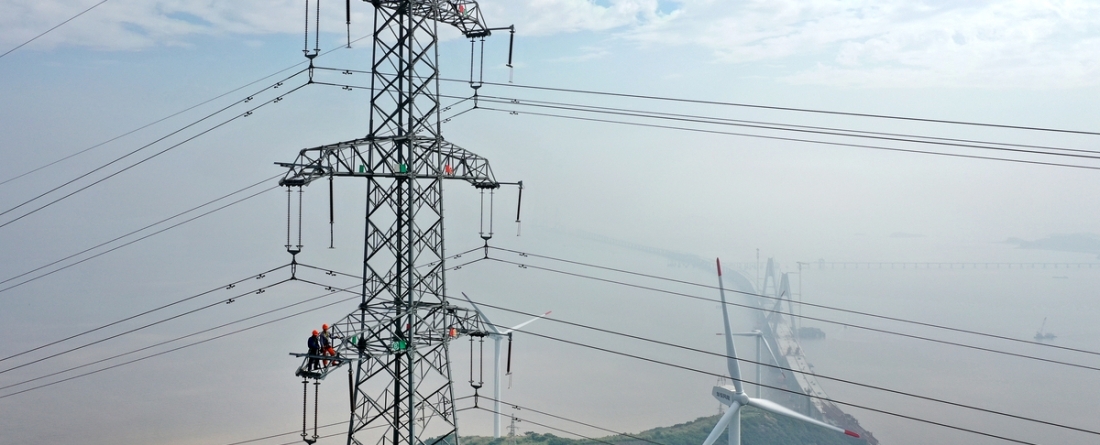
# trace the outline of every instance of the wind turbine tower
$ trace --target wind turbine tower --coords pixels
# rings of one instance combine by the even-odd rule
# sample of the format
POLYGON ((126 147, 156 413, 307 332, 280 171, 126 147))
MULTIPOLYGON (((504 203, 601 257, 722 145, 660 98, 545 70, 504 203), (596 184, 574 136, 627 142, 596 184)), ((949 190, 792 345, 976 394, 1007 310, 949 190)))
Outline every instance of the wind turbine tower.
POLYGON ((488 335, 494 342, 494 356, 493 360, 494 372, 494 393, 493 398, 494 438, 501 438, 501 340, 506 337, 511 341, 511 337, 513 332, 533 322, 550 314, 553 311, 548 311, 541 315, 530 319, 517 325, 502 331, 498 329, 497 325, 493 324, 479 307, 463 293, 467 301, 471 304, 489 332, 488 335))
POLYGON ((728 426, 729 445, 740 445, 740 409, 745 406, 750 406, 776 414, 782 415, 813 424, 854 437, 860 437, 858 433, 828 424, 798 413, 769 400, 758 398, 751 398, 744 392, 730 325, 724 290, 720 261, 716 260, 719 282, 720 295, 722 306, 727 355, 727 363, 732 385, 720 385, 713 388, 712 395, 722 403, 728 406, 726 413, 721 417, 718 423, 705 440, 703 445, 712 445, 728 426))

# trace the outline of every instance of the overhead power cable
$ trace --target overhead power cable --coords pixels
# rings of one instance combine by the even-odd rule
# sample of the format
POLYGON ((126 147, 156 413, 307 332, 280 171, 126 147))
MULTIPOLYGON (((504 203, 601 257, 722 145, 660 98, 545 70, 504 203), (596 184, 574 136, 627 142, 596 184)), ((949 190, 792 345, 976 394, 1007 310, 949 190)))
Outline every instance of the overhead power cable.
MULTIPOLYGON (((1100 356, 1100 352, 1026 340, 971 330, 883 315, 809 302, 799 302, 800 305, 890 321, 973 335, 1007 341, 1086 354, 1100 356)), ((531 257, 630 275, 688 285, 713 290, 719 290, 717 286, 709 285, 621 269, 550 256, 497 247, 489 245, 490 249, 516 254, 522 257, 531 257)), ((784 300, 778 297, 726 288, 726 291, 744 295, 777 301, 784 300)))
MULTIPOLYGON (((911 117, 907 116, 850 112, 805 108, 774 106, 755 104, 679 98, 589 90, 493 82, 482 82, 483 84, 510 88, 560 92, 649 100, 735 107, 804 113, 881 119, 930 123, 995 128, 1099 136, 1100 132, 1033 126, 1012 125, 967 121, 911 117)), ((441 78, 441 81, 461 83, 468 83, 469 80, 441 78)))
MULTIPOLYGON (((68 368, 0 387, 0 391, 66 373, 79 369, 95 365, 172 343, 234 325, 300 305, 312 302, 336 294, 340 290, 332 290, 327 293, 295 302, 290 304, 216 326, 160 342, 147 346, 68 368)), ((334 304, 346 302, 355 299, 352 297, 338 301, 334 304)), ((342 289, 348 291, 356 286, 342 289)), ((287 282, 283 281, 275 285, 287 282)))
MULTIPOLYGON (((304 83, 272 99, 266 101, 244 112, 230 118, 136 162, 120 169, 58 198, 1 224, 0 228, 4 227, 13 223, 102 182, 148 161, 240 118, 249 116, 258 109, 267 105, 279 102, 285 97, 305 87, 309 83, 304 83)), ((238 101, 204 117, 197 121, 113 160, 92 170, 19 204, 0 213, 0 215, 6 214, 92 174, 144 149, 222 112, 240 103, 251 101, 253 96, 249 96, 248 98, 238 101)), ((281 86, 283 81, 279 81, 258 93, 281 86)), ((301 71, 283 80, 288 80, 301 73, 301 71)))
MULTIPOLYGON (((895 142, 1004 152, 1022 155, 1055 156, 1091 160, 1100 160, 1100 151, 1037 145, 1019 144, 894 133, 865 131, 839 128, 762 122, 640 110, 510 98, 495 96, 477 96, 480 102, 517 106, 524 106, 648 119, 657 119, 702 124, 732 126, 765 130, 805 133, 836 137, 850 137, 895 142)), ((663 125, 608 119, 593 118, 561 114, 511 110, 475 105, 474 109, 508 113, 513 115, 526 114, 536 116, 684 131, 825 145, 981 160, 987 160, 1080 169, 1100 170, 1100 166, 1041 161, 1007 157, 987 156, 831 141, 722 131, 671 125, 663 125)), ((365 89, 366 87, 342 83, 314 82, 319 85, 341 87, 347 89, 365 89)), ((461 96, 444 95, 440 97, 457 99, 461 96)), ((346 72, 361 72, 354 70, 342 70, 346 72)), ((460 115, 473 110, 465 110, 460 115)))
POLYGON ((102 142, 93 145, 15 176, 0 182, 0 186, 47 168, 56 166, 57 164, 99 147, 105 145, 159 123, 209 103, 260 82, 274 76, 293 68, 292 66, 251 82, 186 108, 123 133, 102 142))
MULTIPOLYGON (((48 387, 65 382, 95 374, 164 355, 173 352, 206 343, 232 335, 234 335, 301 315, 350 301, 358 297, 357 296, 341 300, 274 319, 198 341, 124 362, 80 374, 7 394, 0 395, 1 399, 48 387)), ((330 294, 338 292, 333 290, 330 294)))
MULTIPOLYGON (((1011 419, 1037 423, 1083 433, 1100 435, 1100 431, 1093 431, 1074 426, 1030 418, 1021 415, 978 407, 973 405, 929 397, 909 392, 862 383, 852 380, 814 373, 815 377, 844 383, 848 385, 896 394, 906 397, 950 405, 955 407, 998 415, 1011 419)), ((552 318, 543 314, 541 318, 550 321, 603 333, 626 337, 635 340, 649 343, 678 348, 691 352, 727 358, 734 358, 745 363, 773 368, 805 375, 807 372, 796 369, 779 366, 739 357, 730 357, 724 354, 719 354, 688 346, 655 340, 637 335, 618 332, 580 323, 571 322, 552 318)), ((481 301, 473 301, 485 307, 530 316, 539 316, 539 315, 502 307, 498 305, 481 301)), ((800 392, 764 385, 760 382, 741 380, 756 385, 796 393, 800 392)), ((357 278, 349 274, 338 274, 350 278, 357 278)), ((490 257, 473 260, 490 259, 496 259, 490 257)), ((508 326, 499 325, 501 330, 508 326)), ((555 336, 553 340, 560 340, 555 336)))
POLYGON ((644 114, 645 116, 694 119, 702 123, 727 124, 743 124, 752 128, 758 128, 782 130, 792 129, 815 130, 830 132, 836 132, 842 136, 854 136, 859 135, 880 136, 888 138, 915 139, 943 142, 949 145, 960 144, 959 147, 970 147, 977 144, 974 148, 984 148, 989 145, 1017 148, 1075 153, 1100 154, 1100 150, 1069 148, 1053 146, 1002 142, 971 139, 941 137, 913 134, 876 131, 859 130, 847 128, 792 124, 777 122, 724 118, 720 117, 663 112, 626 108, 610 107, 503 97, 482 95, 478 98, 522 104, 530 103, 585 108, 597 110, 631 112, 644 114))
MULTIPOLYGON (((825 399, 831 402, 877 412, 889 415, 931 424, 961 431, 973 433, 1018 443, 1031 444, 1027 442, 961 427, 914 417, 888 411, 830 399, 825 399)), ((277 321, 291 317, 287 316, 280 319, 274 320, 250 327, 177 348, 94 371, 18 392, 0 396, 0 399, 25 392, 59 383, 139 361, 198 344, 210 341, 277 321)), ((527 331, 518 330, 532 335, 592 349, 683 369, 690 370, 708 375, 721 376, 717 374, 667 362, 606 349, 527 331)), ((784 388, 773 387, 773 389, 784 391, 794 392, 784 388)), ((296 315, 317 309, 311 309, 294 315, 296 315)), ((310 283, 319 286, 324 286, 319 283, 310 283)), ((359 296, 352 296, 348 300, 353 299, 359 296)), ((349 292, 353 286, 344 291, 349 292)), ((337 302, 329 305, 341 303, 337 302)))
MULTIPOLYGON (((838 404, 866 410, 891 416, 965 432, 1025 445, 1039 445, 1033 443, 1000 435, 903 414, 891 411, 814 395, 804 393, 785 388, 757 383, 760 386, 776 390, 822 400, 838 404)), ((715 377, 731 378, 728 376, 683 365, 627 353, 610 349, 547 335, 535 333, 525 329, 515 329, 514 332, 522 332, 533 336, 558 342, 611 354, 694 372, 715 377)))
MULTIPOLYGON (((284 280, 269 287, 272 287, 293 280, 316 286, 326 287, 329 292, 320 296, 302 301, 256 315, 237 320, 220 326, 186 335, 151 346, 134 350, 104 359, 70 368, 11 385, 6 386, 0 389, 4 389, 16 386, 77 369, 138 352, 154 347, 180 340, 234 324, 242 322, 264 315, 318 299, 339 292, 351 292, 351 289, 361 286, 359 284, 346 288, 340 289, 295 277, 295 278, 284 280)), ((232 284, 224 287, 220 287, 164 306, 99 327, 64 339, 55 341, 34 349, 36 350, 93 332, 161 309, 167 307, 198 297, 223 288, 232 287, 232 284)), ((86 373, 63 380, 67 381, 84 376, 94 374, 107 369, 113 369, 119 366, 143 360, 150 357, 144 357, 144 358, 128 362, 123 364, 86 373)), ((296 265, 300 267, 337 274, 331 270, 300 263, 296 265)), ((470 252, 481 249, 477 247, 449 257, 451 259, 456 259, 470 252)), ((62 381, 59 381, 18 392, 20 393, 44 387, 47 387, 62 381)), ((178 318, 179 315, 159 320, 152 324, 159 324, 174 318, 178 318)), ((260 277, 266 274, 267 272, 241 280, 244 281, 260 277)), ((445 270, 456 270, 469 263, 466 263, 461 265, 448 268, 445 270)), ((131 330, 115 336, 116 337, 130 334, 138 330, 131 330)), ((358 296, 338 301, 337 303, 345 302, 359 297, 358 296)), ((234 298, 221 300, 214 304, 222 304, 234 298)), ((258 290, 252 290, 242 295, 254 294, 258 290)), ((274 271, 290 266, 286 265, 271 270, 274 271)), ((15 356, 22 355, 32 351, 26 351, 15 355, 15 356)), ((201 341, 188 346, 204 343, 206 341, 201 341)), ((15 394, 0 396, 0 399, 15 394)), ((249 329, 245 329, 235 332, 242 332, 249 329)), ((338 274, 338 275, 351 276, 346 274, 338 274)), ((479 259, 470 262, 470 263, 479 261, 479 259)), ((162 354, 156 354, 153 356, 158 356, 162 354)), ((431 263, 433 264, 438 263, 438 261, 431 263)), ((2 359, 5 360, 13 356, 2 359)), ((173 350, 183 349, 177 348, 173 350)), ((321 307, 328 307, 329 305, 321 307)))
MULTIPOLYGON (((552 426, 534 421, 529 419, 512 416, 518 421, 531 424, 551 430, 570 435, 579 437, 583 439, 601 443, 608 445, 618 445, 606 440, 585 435, 561 428, 552 426)), ((473 408, 497 414, 506 415, 495 410, 488 408, 478 406, 473 408)), ((642 441, 658 445, 665 445, 658 442, 651 441, 646 439, 641 439, 642 441)), ((607 431, 611 431, 603 428, 593 427, 607 431)), ((565 420, 569 420, 555 416, 550 416, 565 420)), ((628 436, 624 433, 620 433, 621 435, 628 436)), ((582 424, 579 422, 573 422, 575 423, 582 424)))
POLYGON ((288 278, 281 281, 255 289, 221 300, 211 303, 159 320, 106 337, 77 346, 40 358, 1 370, 0 374, 4 373, 38 363, 94 345, 116 338, 136 332, 173 320, 227 303, 251 294, 255 294, 292 280, 294 278, 288 278))
MULTIPOLYGON (((750 305, 730 302, 725 302, 726 305, 745 308, 756 311, 764 311, 809 320, 838 325, 912 339, 982 351, 997 354, 1096 371, 1100 371, 1100 367, 1098 367, 1000 350, 957 342, 904 333, 895 331, 817 317, 806 316, 788 312, 774 311, 750 305)), ((577 273, 490 257, 489 260, 517 266, 526 269, 533 269, 629 287, 714 303, 722 304, 720 300, 621 281, 585 275, 577 273)))
POLYGON ((166 309, 185 302, 190 301, 220 290, 232 288, 246 281, 255 279, 260 276, 268 274, 290 266, 290 264, 279 266, 257 274, 253 274, 241 279, 211 289, 206 291, 177 300, 121 319, 56 340, 41 345, 15 354, 0 358, 1 362, 33 352, 38 350, 74 339, 113 326, 162 310, 166 309))
POLYGON ((756 134, 732 132, 666 125, 662 125, 575 116, 560 114, 510 110, 487 107, 478 107, 479 109, 510 114, 525 114, 543 117, 549 117, 592 122, 607 123, 641 127, 676 130, 712 134, 794 142, 857 148, 862 148, 886 151, 943 156, 968 159, 1000 161, 1025 164, 1093 170, 1100 170, 1100 166, 1092 166, 1039 161, 1020 159, 950 153, 862 144, 837 142, 756 134))
POLYGON ((135 243, 196 220, 255 197, 278 188, 278 185, 265 189, 208 211, 177 223, 119 245, 69 264, 9 286, 0 289, 0 293, 5 292, 9 290, 69 268, 135 243))
MULTIPOLYGON (((814 372, 810 373, 774 364, 737 357, 731 357, 725 354, 626 333, 546 316, 540 319, 570 326, 644 342, 711 356, 737 360, 746 363, 798 374, 808 375, 818 378, 837 382, 859 387, 946 405, 995 415, 1012 419, 1025 421, 1095 435, 1100 435, 1100 431, 1086 429, 1009 413, 912 393, 876 385, 867 384, 814 372)), ((530 314, 526 312, 507 308, 479 301, 473 301, 478 305, 517 314, 528 316, 537 316, 540 314, 530 314)), ((741 379, 743 383, 760 384, 763 382, 751 382, 741 379)), ((497 326, 502 328, 506 326, 497 326)))
MULTIPOLYGON (((61 162, 144 129, 224 97, 299 66, 308 63, 303 61, 291 65, 267 75, 203 101, 131 130, 109 139, 103 142, 91 146, 8 179, 0 181, 0 186, 7 183, 52 166, 56 165, 56 163, 61 162)), ((342 45, 323 51, 320 56, 326 55, 334 51, 346 48, 342 45)), ((350 41, 351 44, 372 36, 368 35, 350 41)))
MULTIPOLYGON (((251 439, 225 444, 226 445, 241 445, 284 436, 296 435, 300 433, 300 429, 287 432, 251 439)), ((321 429, 329 428, 333 426, 344 425, 348 423, 348 421, 342 421, 319 426, 316 428, 321 429)), ((287 444, 296 444, 302 441, 300 439, 294 442, 290 442, 287 444)), ((321 436, 325 438, 329 436, 321 436)), ((375 428, 374 426, 369 428, 375 428)), ((363 429, 369 429, 368 427, 363 429)))
POLYGON ((1056 156, 1096 160, 1100 158, 1098 151, 1045 146, 1017 144, 1005 144, 983 141, 929 137, 916 135, 880 132, 870 132, 828 127, 782 124, 721 118, 697 115, 648 111, 626 108, 596 106, 568 103, 509 98, 505 97, 479 95, 481 101, 500 104, 592 113, 606 114, 693 123, 730 126, 757 129, 793 132, 820 135, 859 138, 887 141, 1009 152, 1022 154, 1056 156))
MULTIPOLYGON (((592 424, 543 411, 529 407, 520 405, 514 403, 496 399, 489 396, 479 396, 481 397, 501 404, 510 406, 517 410, 532 412, 541 415, 606 432, 616 435, 656 445, 664 445, 664 444, 639 436, 610 429, 592 424)), ((586 439, 595 440, 605 443, 610 443, 602 440, 585 437, 586 439)), ((487 408, 480 408, 492 412, 496 412, 487 408)), ((580 434, 569 432, 567 433, 580 436, 580 434)), ((525 422, 530 420, 523 419, 525 422)), ((547 426, 539 424, 539 426, 547 426)), ((503 415, 503 413, 496 413, 503 415)), ((558 431, 567 432, 562 430, 558 431)))
MULTIPOLYGON (((272 438, 299 434, 301 430, 295 430, 284 433, 274 434, 268 436, 252 438, 249 440, 224 444, 225 445, 239 445, 250 444, 254 442, 266 441, 268 438, 272 438)), ((331 426, 344 425, 348 424, 348 420, 341 422, 335 422, 324 425, 317 426, 317 430, 323 430, 331 426)), ((368 426, 359 431, 383 429, 383 427, 389 427, 388 423, 379 425, 368 426)), ((318 437, 320 438, 338 436, 345 433, 337 433, 318 437)), ((473 397, 474 396, 467 396, 454 399, 455 402, 473 397)), ((287 442, 286 445, 294 445, 299 443, 302 441, 300 440, 293 442, 287 442)), ((466 408, 454 411, 466 410, 466 408)))
POLYGON ((7 55, 32 42, 45 35, 66 24, 92 10, 108 1, 109 0, 103 0, 98 3, 93 5, 77 14, 54 26, 17 46, 0 55, 0 59, 7 55))
MULTIPOLYGON (((1083 433, 1100 435, 1100 432, 1084 429, 1074 426, 1030 418, 1021 415, 983 408, 973 405, 929 397, 909 392, 871 385, 851 380, 818 374, 814 374, 815 377, 841 382, 853 386, 891 393, 906 397, 950 405, 952 407, 977 411, 985 413, 1003 416, 1010 419, 1037 423, 1083 433)), ((655 340, 650 338, 603 329, 599 327, 541 316, 547 320, 598 332, 626 337, 634 340, 678 348, 691 352, 727 358, 733 358, 746 363, 760 365, 804 375, 803 371, 771 364, 762 363, 758 361, 705 351, 701 349, 655 340)), ((482 302, 474 302, 484 307, 532 316, 538 315, 516 310, 504 308, 494 304, 482 302)), ((528 331, 516 330, 530 334, 569 344, 580 345, 574 342, 563 340, 563 338, 533 333, 528 331)), ((792 393, 803 393, 784 388, 765 385, 761 382, 755 382, 740 380, 759 386, 792 393)), ((858 408, 867 408, 857 405, 819 397, 815 398, 851 405, 858 408)), ((645 358, 623 353, 612 352, 616 354, 645 359, 645 358)), ((985 433, 965 429, 960 429, 968 432, 989 435, 985 433)), ((1002 438, 1013 441, 1009 438, 993 435, 993 437, 1002 438)), ((509 326, 499 325, 500 329, 504 329, 509 326)), ((354 277, 348 274, 339 274, 348 277, 354 277)), ((688 369, 695 369, 675 365, 674 366, 688 369)), ((729 377, 725 376, 711 374, 718 377, 729 377)), ((658 359, 657 363, 666 364, 658 359)), ((316 282, 315 286, 324 286, 316 282)), ((603 347, 597 350, 604 351, 603 347)), ((931 423, 940 424, 935 422, 926 421, 931 423)))
MULTIPOLYGON (((183 211, 112 239, 46 264, 0 281, 1 285, 65 261, 107 245, 192 212, 267 182, 280 176, 280 174, 268 178, 207 202, 183 211)), ((28 283, 102 255, 168 230, 193 221, 197 219, 277 188, 279 186, 274 186, 217 208, 164 229, 84 259, 80 261, 56 269, 48 273, 42 274, 13 286, 0 289, 0 293, 28 283)))

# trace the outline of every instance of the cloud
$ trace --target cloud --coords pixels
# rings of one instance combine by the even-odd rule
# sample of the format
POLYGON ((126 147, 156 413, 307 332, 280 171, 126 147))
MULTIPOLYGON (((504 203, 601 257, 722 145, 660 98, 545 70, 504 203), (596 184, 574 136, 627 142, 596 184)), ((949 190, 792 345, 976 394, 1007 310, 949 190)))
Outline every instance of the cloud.
POLYGON ((686 0, 676 14, 638 26, 627 33, 627 37, 640 42, 703 46, 713 52, 715 62, 731 64, 781 60, 789 71, 778 76, 791 83, 875 87, 1021 87, 1055 88, 1100 85, 1100 3, 1083 1, 1051 1, 965 2, 888 0, 853 2, 819 1, 740 1, 686 0))
MULTIPOLYGON (((60 46, 77 46, 108 50, 129 50, 168 45, 185 44, 187 38, 199 35, 252 35, 301 33, 303 29, 303 2, 299 0, 242 0, 224 1, 202 0, 149 1, 135 0, 113 0, 98 7, 35 42, 33 48, 50 49, 60 46)), ((636 26, 658 18, 658 0, 527 0, 523 1, 486 1, 481 4, 490 27, 513 23, 528 36, 587 31, 599 31, 636 26)), ((57 0, 0 2, 0 44, 15 46, 96 4, 98 0, 61 1, 57 0)), ((341 31, 345 20, 344 4, 340 2, 322 2, 321 30, 341 31)), ((353 3, 353 24, 358 23, 365 33, 373 13, 370 6, 357 1, 353 3)))
POLYGON ((581 0, 529 0, 525 1, 495 2, 484 2, 483 6, 488 21, 504 23, 514 23, 525 35, 534 36, 583 31, 601 31, 638 26, 657 20, 661 17, 658 0, 607 0, 603 1, 581 0))
MULTIPOLYGON (((582 32, 605 32, 598 44, 631 44, 658 51, 700 47, 711 54, 713 64, 752 64, 766 66, 771 76, 787 83, 867 88, 890 87, 1073 88, 1100 85, 1100 2, 1079 0, 1023 1, 865 0, 485 0, 481 6, 491 27, 514 23, 526 37, 582 32)), ((226 2, 207 0, 113 0, 38 40, 27 49, 48 49, 60 46, 78 46, 109 50, 130 50, 161 46, 186 45, 193 36, 232 34, 249 38, 270 34, 293 34, 302 32, 302 2, 298 0, 237 0, 226 2)), ((0 44, 13 47, 98 2, 93 0, 0 2, 0 44)), ((342 3, 324 1, 321 27, 338 31, 344 20, 342 3)), ((355 4, 353 22, 365 30, 371 14, 369 5, 355 4)))
MULTIPOLYGON (((301 2, 289 0, 237 0, 230 2, 198 1, 161 1, 115 0, 101 5, 34 42, 33 48, 50 49, 60 46, 77 46, 105 50, 132 50, 153 47, 185 44, 188 37, 199 35, 288 33, 297 30, 301 32, 301 2)), ((0 43, 15 46, 99 3, 94 0, 84 0, 73 2, 47 0, 1 4, 0 10, 0 43)))

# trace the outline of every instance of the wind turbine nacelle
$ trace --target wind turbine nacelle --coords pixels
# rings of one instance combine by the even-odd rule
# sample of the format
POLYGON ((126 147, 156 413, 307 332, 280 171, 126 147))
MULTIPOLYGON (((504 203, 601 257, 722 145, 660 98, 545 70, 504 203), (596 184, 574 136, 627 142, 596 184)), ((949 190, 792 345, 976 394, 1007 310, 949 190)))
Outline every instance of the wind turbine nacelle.
POLYGON ((712 395, 721 403, 729 407, 735 401, 743 405, 747 404, 749 398, 744 394, 738 394, 735 387, 731 385, 721 385, 719 386, 714 386, 712 390, 712 395))

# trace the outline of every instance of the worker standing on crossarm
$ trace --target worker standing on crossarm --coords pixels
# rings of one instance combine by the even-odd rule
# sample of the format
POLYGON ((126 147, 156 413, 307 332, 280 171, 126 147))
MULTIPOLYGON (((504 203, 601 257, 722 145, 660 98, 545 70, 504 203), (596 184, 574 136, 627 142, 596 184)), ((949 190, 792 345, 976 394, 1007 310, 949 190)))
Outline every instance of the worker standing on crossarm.
MULTIPOLYGON (((333 356, 336 355, 333 344, 328 324, 323 324, 322 328, 322 332, 320 336, 322 355, 333 356)), ((329 365, 329 361, 325 360, 323 365, 327 367, 329 365)))
POLYGON ((316 370, 320 368, 320 364, 317 356, 321 354, 321 338, 317 330, 313 330, 311 336, 307 342, 309 358, 308 361, 307 370, 312 371, 316 370))

